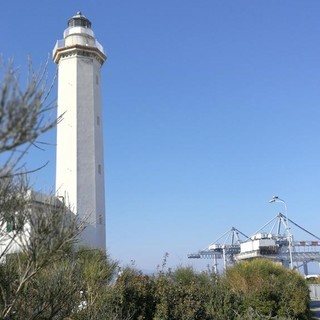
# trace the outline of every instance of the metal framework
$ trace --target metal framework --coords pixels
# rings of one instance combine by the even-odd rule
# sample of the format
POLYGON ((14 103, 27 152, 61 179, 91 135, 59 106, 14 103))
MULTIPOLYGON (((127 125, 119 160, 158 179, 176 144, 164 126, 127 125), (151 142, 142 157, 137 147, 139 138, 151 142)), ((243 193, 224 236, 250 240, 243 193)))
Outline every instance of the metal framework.
POLYGON ((224 269, 231 265, 235 263, 235 255, 240 253, 240 245, 241 241, 240 236, 241 235, 246 239, 249 237, 234 227, 233 227, 226 232, 220 237, 212 243, 206 248, 195 253, 188 254, 188 258, 193 259, 213 259, 213 264, 214 272, 218 273, 218 259, 223 259, 224 269))
POLYGON ((250 237, 233 227, 214 242, 206 248, 195 253, 188 254, 188 258, 198 259, 202 258, 213 259, 213 268, 216 273, 218 270, 218 260, 223 258, 223 263, 224 269, 233 264, 239 261, 257 258, 268 258, 280 262, 286 267, 293 269, 303 268, 303 274, 308 275, 308 262, 316 262, 320 263, 320 238, 299 225, 293 221, 287 218, 287 216, 280 213, 269 221, 259 229, 250 237), (295 241, 290 228, 289 223, 298 228, 313 238, 310 240, 295 241), (262 231, 271 226, 268 232, 262 231), (239 235, 241 235, 245 238, 242 240, 239 235), (260 244, 264 241, 269 244, 260 244), (222 238, 225 240, 221 243, 222 238))

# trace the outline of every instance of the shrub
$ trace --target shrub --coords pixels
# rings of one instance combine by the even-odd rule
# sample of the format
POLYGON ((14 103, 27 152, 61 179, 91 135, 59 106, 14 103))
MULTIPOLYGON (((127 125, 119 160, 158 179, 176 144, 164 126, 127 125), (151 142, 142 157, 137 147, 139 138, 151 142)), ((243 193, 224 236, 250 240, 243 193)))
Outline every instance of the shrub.
POLYGON ((306 282, 303 278, 297 271, 285 269, 284 267, 270 260, 264 259, 254 259, 256 260, 242 262, 227 270, 225 277, 227 286, 230 291, 236 295, 241 302, 240 314, 246 312, 250 309, 262 315, 271 317, 278 316, 288 319, 292 318, 305 319, 309 319, 309 291, 306 282))

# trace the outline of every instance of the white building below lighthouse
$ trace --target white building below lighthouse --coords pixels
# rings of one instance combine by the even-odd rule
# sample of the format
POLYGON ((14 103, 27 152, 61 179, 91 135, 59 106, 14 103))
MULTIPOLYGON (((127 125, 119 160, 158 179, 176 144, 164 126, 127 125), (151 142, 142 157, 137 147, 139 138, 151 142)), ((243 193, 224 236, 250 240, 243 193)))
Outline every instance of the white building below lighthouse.
POLYGON ((80 243, 88 247, 106 249, 105 204, 104 171, 101 89, 101 67, 106 59, 103 48, 97 41, 91 28, 91 22, 79 12, 68 21, 68 28, 64 31, 63 40, 58 40, 53 52, 53 60, 58 66, 58 115, 63 115, 63 119, 57 126, 56 182, 56 193, 87 226, 81 235, 80 243))

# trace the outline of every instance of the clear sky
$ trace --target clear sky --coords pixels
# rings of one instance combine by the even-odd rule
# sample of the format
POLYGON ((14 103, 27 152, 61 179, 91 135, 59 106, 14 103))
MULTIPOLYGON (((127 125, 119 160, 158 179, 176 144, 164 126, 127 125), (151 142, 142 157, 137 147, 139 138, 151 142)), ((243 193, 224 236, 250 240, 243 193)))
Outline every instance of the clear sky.
MULTIPOLYGON (((148 0, 86 0, 24 1, 12 0, 1 3, 0 49, 5 59, 14 58, 16 67, 20 66, 22 84, 25 79, 28 54, 36 67, 47 60, 57 40, 61 39, 68 19, 79 10, 92 21, 92 27, 99 42, 104 46, 108 59, 102 70, 106 182, 107 246, 111 257, 126 265, 133 260, 140 269, 153 270, 160 263, 165 252, 169 253, 168 266, 192 264, 199 269, 210 261, 188 260, 186 254, 204 248, 234 226, 249 236, 285 208, 281 203, 269 204, 270 197, 277 195, 286 201, 290 218, 315 234, 320 235, 320 44, 320 0, 250 0, 173 0, 152 1, 148 0)), ((48 192, 54 190, 55 160, 55 146, 48 146, 46 151, 33 150, 29 155, 29 167, 31 168, 50 160, 49 166, 30 178, 36 189, 48 192)), ((45 142, 55 143, 55 131, 42 138, 45 142)), ((49 79, 53 78, 56 68, 49 59, 49 79)), ((56 100, 56 86, 50 98, 56 100)))

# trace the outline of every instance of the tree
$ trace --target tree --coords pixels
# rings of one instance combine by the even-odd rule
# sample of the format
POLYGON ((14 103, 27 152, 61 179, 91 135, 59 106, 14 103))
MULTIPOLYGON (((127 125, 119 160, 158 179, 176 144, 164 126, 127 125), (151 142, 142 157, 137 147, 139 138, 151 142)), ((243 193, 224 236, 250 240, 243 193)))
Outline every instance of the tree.
MULTIPOLYGON (((51 89, 46 90, 46 67, 35 73, 30 62, 26 90, 21 89, 18 74, 11 62, 8 67, 2 64, 0 99, 0 225, 0 242, 1 246, 0 259, 0 317, 6 319, 34 319, 46 309, 43 303, 28 313, 33 294, 37 296, 36 292, 41 292, 41 279, 45 276, 49 279, 54 279, 58 274, 71 272, 72 264, 66 268, 56 265, 70 250, 82 228, 75 217, 65 205, 53 197, 46 197, 49 203, 37 202, 36 194, 30 190, 27 175, 41 168, 28 169, 24 160, 28 150, 33 146, 37 146, 39 137, 44 133, 54 127, 61 119, 48 120, 48 114, 52 107, 46 102, 51 89), (19 253, 7 254, 15 247, 19 253), (22 317, 21 310, 25 311, 22 317)), ((51 313, 59 313, 58 309, 62 310, 63 301, 62 297, 52 309, 51 313)), ((42 298, 47 295, 43 293, 42 298)))
MULTIPOLYGON (((22 319, 18 316, 23 310, 23 319, 36 319, 32 312, 27 313, 33 306, 33 311, 40 315, 47 306, 55 295, 55 307, 51 305, 53 313, 60 312, 65 304, 65 298, 62 293, 65 291, 64 283, 54 281, 64 274, 71 284, 77 284, 74 280, 75 266, 73 260, 66 260, 66 256, 71 254, 73 246, 80 231, 76 218, 71 215, 68 209, 64 206, 42 206, 36 208, 31 204, 32 209, 27 208, 24 212, 18 211, 17 216, 23 215, 24 225, 7 233, 12 235, 13 242, 10 243, 20 247, 17 253, 7 254, 5 258, 6 262, 1 265, 2 275, 10 275, 10 282, 6 281, 6 276, 0 277, 0 288, 2 295, 0 301, 0 315, 4 318, 15 315, 16 319, 22 319), (49 285, 49 288, 45 289, 44 278, 49 285), (53 294, 58 291, 60 295, 53 294), (35 306, 34 301, 38 301, 35 306), (68 278, 68 274, 72 279, 68 278)), ((76 289, 79 295, 80 285, 72 287, 71 291, 76 289)))
MULTIPOLYGON (((12 62, 7 65, 3 62, 1 63, 0 116, 0 230, 4 230, 8 226, 12 226, 18 231, 19 227, 24 224, 28 209, 28 200, 26 196, 29 189, 27 174, 39 170, 40 168, 27 169, 24 159, 31 146, 37 146, 38 139, 41 135, 55 126, 61 119, 61 117, 49 121, 48 114, 52 107, 46 103, 51 89, 46 90, 46 67, 42 68, 38 73, 34 72, 31 62, 29 62, 29 73, 27 79, 26 89, 24 91, 20 86, 19 75, 12 62)), ((14 232, 9 234, 1 232, 0 239, 2 246, 5 244, 0 253, 0 260, 14 241, 18 232, 14 232)))
POLYGON ((24 173, 23 166, 19 166, 27 150, 33 145, 37 145, 37 139, 44 133, 51 129, 62 119, 62 115, 52 120, 48 120, 48 113, 52 110, 52 106, 46 104, 49 96, 52 86, 46 91, 46 66, 38 72, 34 72, 31 62, 29 62, 29 73, 27 79, 26 90, 21 89, 19 79, 19 75, 11 61, 7 67, 2 61, 0 103, 0 154, 5 156, 0 173, 1 178, 18 174, 24 173))

